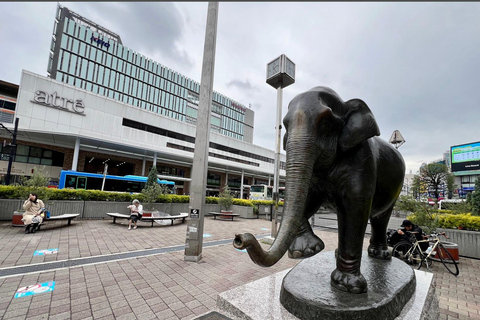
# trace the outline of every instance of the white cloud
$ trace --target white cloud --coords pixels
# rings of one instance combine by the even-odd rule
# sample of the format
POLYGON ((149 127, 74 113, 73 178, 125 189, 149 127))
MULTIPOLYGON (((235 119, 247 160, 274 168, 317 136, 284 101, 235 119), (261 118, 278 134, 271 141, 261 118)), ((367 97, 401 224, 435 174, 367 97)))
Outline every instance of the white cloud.
MULTIPOLYGON (((406 161, 407 169, 416 172, 421 162, 439 159, 450 146, 480 140, 480 128, 477 124, 477 104, 480 100, 478 50, 480 46, 480 4, 464 2, 353 3, 307 2, 220 2, 219 11, 214 89, 255 110, 255 143, 274 150, 275 133, 276 91, 265 82, 266 63, 284 53, 297 64, 296 83, 284 89, 283 100, 283 115, 290 100, 297 94, 319 85, 332 87, 344 100, 359 98, 365 101, 373 111, 384 139, 388 140, 393 130, 400 130, 407 142, 399 149, 406 161)), ((120 35, 125 45, 195 80, 200 82, 207 9, 207 3, 203 2, 139 2, 102 3, 96 2, 73 2, 61 4, 120 35)), ((0 20, 0 38, 9 45, 0 54, 0 79, 18 84, 22 68, 45 75, 56 3, 0 2, 0 11, 9 13, 0 20)))

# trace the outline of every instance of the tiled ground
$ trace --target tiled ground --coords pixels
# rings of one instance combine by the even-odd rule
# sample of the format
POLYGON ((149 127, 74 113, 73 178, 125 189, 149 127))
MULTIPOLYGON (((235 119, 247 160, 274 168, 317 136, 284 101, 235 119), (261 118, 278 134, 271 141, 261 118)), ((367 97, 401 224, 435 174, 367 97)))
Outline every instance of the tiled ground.
MULTIPOLYGON (((192 319, 211 310, 215 310, 217 294, 293 266, 298 262, 285 257, 277 264, 270 268, 259 267, 252 263, 247 253, 236 250, 229 244, 203 248, 203 258, 199 263, 185 262, 183 251, 63 269, 10 277, 0 279, 0 318, 7 319, 192 319), (14 299, 15 292, 20 287, 55 280, 55 291, 48 293, 14 299)), ((0 268, 110 254, 185 244, 186 224, 175 222, 174 226, 154 225, 153 229, 147 224, 139 223, 140 227, 136 230, 127 230, 125 221, 115 224, 110 220, 84 220, 74 222, 67 227, 65 222, 56 222, 38 233, 25 235, 22 228, 13 227, 7 222, 0 223, 0 268), (58 254, 32 257, 34 250, 59 248, 58 254)), ((452 276, 439 264, 434 268, 442 319, 455 319, 480 318, 479 311, 480 280, 477 274, 480 266, 480 261, 461 258, 459 277, 452 276)), ((235 233, 249 232, 257 235, 270 233, 271 222, 259 219, 252 220, 236 219, 232 221, 214 220, 207 216, 204 232, 213 236, 204 238, 205 242, 234 238, 235 233)), ((317 229, 316 233, 325 241, 327 252, 336 249, 337 236, 335 232, 317 229)))

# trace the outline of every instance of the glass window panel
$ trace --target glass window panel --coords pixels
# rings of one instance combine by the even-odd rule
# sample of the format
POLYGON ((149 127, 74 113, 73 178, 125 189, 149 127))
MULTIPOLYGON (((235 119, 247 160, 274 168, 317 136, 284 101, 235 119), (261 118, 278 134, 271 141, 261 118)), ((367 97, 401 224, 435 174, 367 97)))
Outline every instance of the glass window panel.
POLYGON ((28 163, 35 164, 40 164, 41 160, 41 158, 35 157, 29 157, 28 159, 28 163))
POLYGON ((73 36, 74 32, 75 25, 74 21, 73 21, 69 19, 65 21, 68 21, 68 29, 67 33, 73 36))
POLYGON ((76 56, 72 54, 71 57, 69 72, 71 74, 75 74, 76 62, 77 58, 76 56))
POLYGON ((43 152, 42 148, 38 147, 30 147, 29 156, 34 157, 42 157, 42 150, 43 152))
POLYGON ((97 49, 96 62, 101 63, 102 63, 103 52, 99 49, 97 49))
POLYGON ((65 51, 63 55, 61 70, 65 72, 69 71, 68 70, 68 66, 70 55, 71 54, 65 51))
POLYGON ((28 159, 28 156, 19 156, 18 153, 15 157, 15 160, 16 162, 27 163, 28 159))
POLYGON ((53 151, 51 150, 43 150, 43 158, 52 158, 53 154, 53 151))
POLYGON ((110 70, 107 68, 105 68, 104 83, 107 86, 109 86, 110 76, 110 70))
POLYGON ((79 41, 76 39, 73 40, 73 45, 72 50, 74 53, 78 53, 79 51, 79 41))
POLYGON ((29 146, 19 145, 17 145, 16 154, 17 155, 24 155, 28 156, 29 154, 29 146))
POLYGON ((110 54, 106 54, 106 63, 107 67, 111 67, 112 61, 112 56, 110 54))
POLYGON ((96 54, 97 49, 95 47, 91 47, 90 52, 89 59, 91 60, 95 60, 96 54))
POLYGON ((46 165, 52 165, 53 160, 51 159, 43 159, 45 158, 41 159, 41 163, 39 164, 46 165))
POLYGON ((63 33, 61 40, 61 47, 62 49, 66 49, 67 48, 68 36, 64 34, 63 33))

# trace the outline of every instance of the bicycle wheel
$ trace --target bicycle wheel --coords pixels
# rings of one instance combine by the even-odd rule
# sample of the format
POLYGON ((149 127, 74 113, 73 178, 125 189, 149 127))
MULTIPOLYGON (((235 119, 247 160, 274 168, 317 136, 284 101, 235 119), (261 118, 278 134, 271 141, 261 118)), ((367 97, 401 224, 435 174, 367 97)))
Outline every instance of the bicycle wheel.
POLYGON ((442 243, 438 243, 437 249, 437 254, 443 264, 448 271, 452 274, 456 276, 460 273, 459 272, 458 266, 454 259, 451 255, 449 251, 444 247, 442 243))
MULTIPOLYGON (((411 252, 410 260, 411 258, 411 263, 419 270, 421 269, 423 262, 423 261, 425 257, 421 251, 418 246, 416 247, 411 252)), ((428 268, 428 263, 427 266, 428 268)))
POLYGON ((408 261, 407 254, 412 247, 412 245, 410 242, 406 241, 401 241, 394 246, 392 252, 392 256, 398 258, 403 261, 408 263, 408 261))

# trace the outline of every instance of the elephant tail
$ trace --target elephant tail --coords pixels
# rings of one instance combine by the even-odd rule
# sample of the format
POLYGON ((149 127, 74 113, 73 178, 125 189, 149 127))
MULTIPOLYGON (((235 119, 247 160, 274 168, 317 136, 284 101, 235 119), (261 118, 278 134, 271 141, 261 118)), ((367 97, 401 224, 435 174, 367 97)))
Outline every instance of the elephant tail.
MULTIPOLYGON (((286 252, 289 246, 283 245, 278 246, 272 245, 271 249, 267 251, 263 250, 261 246, 255 236, 249 233, 245 233, 243 234, 236 234, 233 243, 234 247, 240 250, 246 249, 252 261, 258 265, 264 267, 269 267, 277 263, 283 256, 286 252)), ((274 244, 279 242, 275 241, 274 244)))

